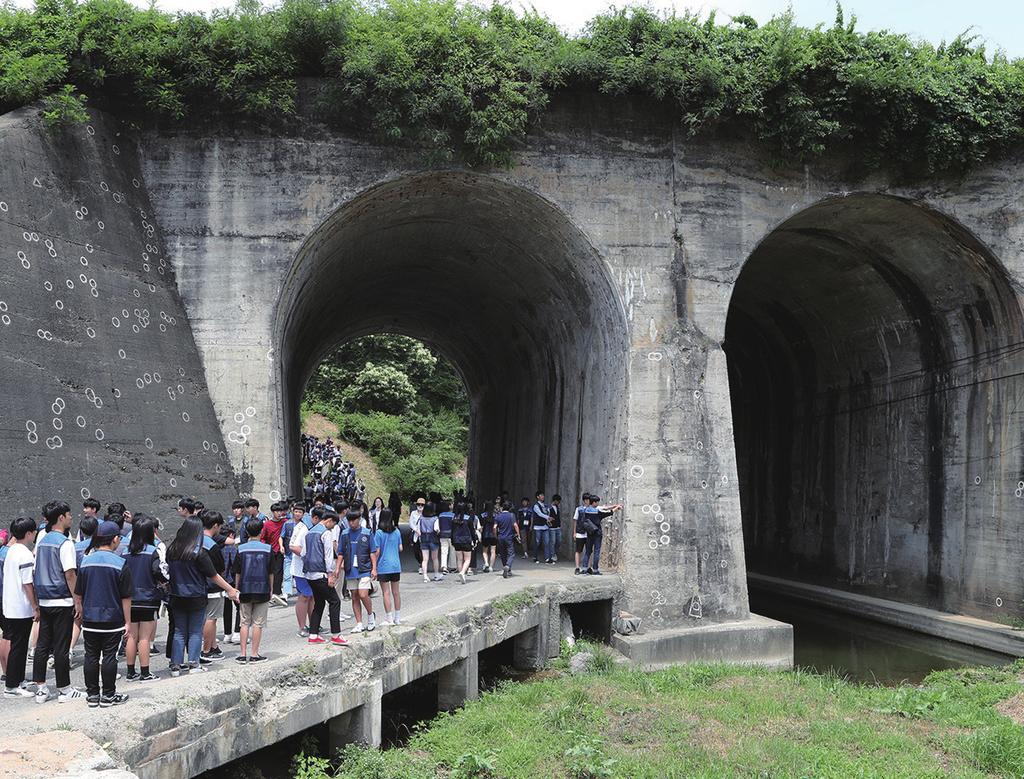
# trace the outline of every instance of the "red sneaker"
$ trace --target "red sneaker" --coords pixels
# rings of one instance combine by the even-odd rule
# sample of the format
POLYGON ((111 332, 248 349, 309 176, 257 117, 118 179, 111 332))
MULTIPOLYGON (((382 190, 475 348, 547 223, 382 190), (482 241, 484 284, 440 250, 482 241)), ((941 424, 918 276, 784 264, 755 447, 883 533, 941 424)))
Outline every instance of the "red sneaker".
POLYGON ((310 644, 324 644, 328 642, 324 639, 318 635, 310 635, 307 641, 310 644))
POLYGON ((349 642, 340 635, 336 635, 331 637, 331 643, 336 646, 350 646, 349 642))

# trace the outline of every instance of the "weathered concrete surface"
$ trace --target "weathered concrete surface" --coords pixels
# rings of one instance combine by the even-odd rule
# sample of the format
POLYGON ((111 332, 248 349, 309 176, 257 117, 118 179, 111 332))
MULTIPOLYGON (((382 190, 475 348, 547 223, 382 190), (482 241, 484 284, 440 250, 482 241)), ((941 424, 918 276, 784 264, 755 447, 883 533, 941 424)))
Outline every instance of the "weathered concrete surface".
POLYGON ((770 668, 789 669, 793 664, 793 627, 752 613, 747 620, 717 623, 691 628, 674 628, 627 636, 615 635, 612 639, 612 646, 634 663, 649 671, 679 663, 708 661, 766 666, 770 668))
POLYGON ((137 779, 135 774, 118 766, 102 747, 83 733, 69 729, 76 718, 70 717, 63 729, 35 734, 29 739, 19 738, 22 734, 10 727, 13 723, 8 719, 8 728, 4 746, 0 751, 0 779, 50 779, 57 777, 64 779, 137 779))
MULTIPOLYGON (((470 474, 477 491, 562 492, 570 509, 580 489, 595 489, 627 506, 605 535, 605 557, 625 582, 624 606, 655 628, 741 620, 748 616, 743 528, 755 567, 913 603, 997 619, 1024 599, 1018 562, 1024 555, 1024 537, 1013 517, 1024 497, 1019 394, 1022 265, 1021 160, 1012 159, 958 181, 899 187, 880 177, 851 184, 830 167, 768 168, 756 148, 684 136, 651 106, 564 95, 524 145, 514 170, 484 172, 426 166, 415 152, 375 145, 302 120, 278 137, 234 128, 141 133, 141 166, 203 364, 214 408, 243 490, 264 498, 296 488, 297 397, 317 358, 343 338, 387 329, 422 337, 450 355, 466 378, 474 406, 470 474)), ((103 160, 84 154, 75 180, 92 181, 103 160)), ((49 204, 36 201, 31 218, 44 218, 49 204)), ((206 432, 196 444, 222 445, 206 432)), ((185 446, 169 437, 176 458, 185 446)), ((210 475, 205 461, 190 472, 210 475)))
POLYGON ((7 519, 23 514, 36 517, 45 501, 62 497, 74 505, 91 494, 104 501, 120 500, 139 510, 165 509, 175 496, 196 495, 217 506, 233 496, 233 477, 207 391, 204 373, 138 166, 136 143, 114 123, 95 113, 91 123, 54 136, 45 131, 30 108, 0 116, 0 250, 5 264, 0 279, 0 392, 3 423, 0 498, 7 519))
POLYGON ((750 578, 751 589, 812 603, 815 607, 833 610, 972 646, 980 647, 1014 657, 1024 657, 1024 633, 1009 626, 964 615, 946 613, 918 606, 827 587, 751 573, 750 578))

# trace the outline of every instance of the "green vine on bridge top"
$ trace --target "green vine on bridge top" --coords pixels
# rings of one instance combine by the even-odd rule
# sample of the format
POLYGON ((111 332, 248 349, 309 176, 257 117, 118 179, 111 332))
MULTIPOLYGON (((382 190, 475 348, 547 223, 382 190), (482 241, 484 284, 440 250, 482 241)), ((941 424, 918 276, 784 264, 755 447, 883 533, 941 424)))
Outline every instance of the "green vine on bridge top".
POLYGON ((967 34, 939 47, 892 32, 859 32, 839 7, 834 25, 805 28, 785 13, 760 26, 748 16, 702 19, 693 14, 660 15, 643 8, 616 9, 594 18, 579 36, 569 37, 544 17, 496 5, 485 8, 443 0, 288 0, 269 8, 251 0, 208 16, 137 9, 124 0, 39 0, 33 10, 0 7, 0 112, 50 97, 50 121, 78 121, 83 101, 129 119, 167 123, 242 116, 272 128, 296 115, 300 80, 312 76, 320 86, 317 110, 328 122, 391 142, 423 147, 442 159, 460 158, 476 165, 510 165, 517 147, 558 90, 594 91, 611 96, 639 95, 662 102, 690 135, 724 132, 759 143, 775 163, 792 164, 836 152, 862 170, 885 168, 913 176, 959 173, 1017 150, 1024 135, 1024 61, 991 53, 967 34))

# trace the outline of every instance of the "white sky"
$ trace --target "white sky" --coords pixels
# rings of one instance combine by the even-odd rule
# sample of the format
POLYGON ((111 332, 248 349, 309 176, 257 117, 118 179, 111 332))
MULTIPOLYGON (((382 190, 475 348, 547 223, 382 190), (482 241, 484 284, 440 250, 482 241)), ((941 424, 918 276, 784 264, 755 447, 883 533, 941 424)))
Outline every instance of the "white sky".
MULTIPOLYGON (((856 13, 860 30, 887 29, 907 33, 916 38, 938 42, 951 40, 968 28, 985 40, 989 50, 1001 49, 1012 57, 1024 57, 1024 4, 1019 0, 927 0, 847 0, 842 4, 847 14, 856 13)), ((705 14, 712 10, 728 15, 746 13, 762 22, 792 6, 799 23, 810 26, 823 22, 829 25, 835 17, 835 0, 702 0, 695 2, 684 0, 651 0, 650 5, 657 9, 695 10, 705 14)), ((587 20, 612 4, 603 0, 508 0, 515 7, 534 7, 570 33, 579 30, 587 20)), ((163 10, 205 11, 234 4, 224 0, 157 0, 156 5, 163 10)), ((14 0, 17 6, 30 6, 33 0, 14 0)), ((149 5, 145 0, 131 0, 142 7, 149 5)))

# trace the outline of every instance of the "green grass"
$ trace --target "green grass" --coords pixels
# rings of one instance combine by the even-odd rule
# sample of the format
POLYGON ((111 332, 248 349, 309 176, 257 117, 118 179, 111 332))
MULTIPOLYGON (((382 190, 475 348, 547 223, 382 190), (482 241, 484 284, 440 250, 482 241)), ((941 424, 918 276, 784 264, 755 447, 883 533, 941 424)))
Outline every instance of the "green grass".
POLYGON ((335 769, 321 762, 314 771, 299 774, 305 779, 328 777, 371 779, 486 776, 513 779, 626 777, 653 779, 672 777, 1020 777, 1024 771, 1024 730, 994 709, 994 704, 1019 693, 1024 660, 1002 669, 972 668, 932 673, 922 685, 887 688, 850 683, 835 676, 712 665, 678 666, 650 674, 601 662, 602 671, 574 677, 549 670, 530 683, 506 683, 452 715, 440 715, 430 726, 415 733, 407 747, 382 753, 350 746, 335 769))

